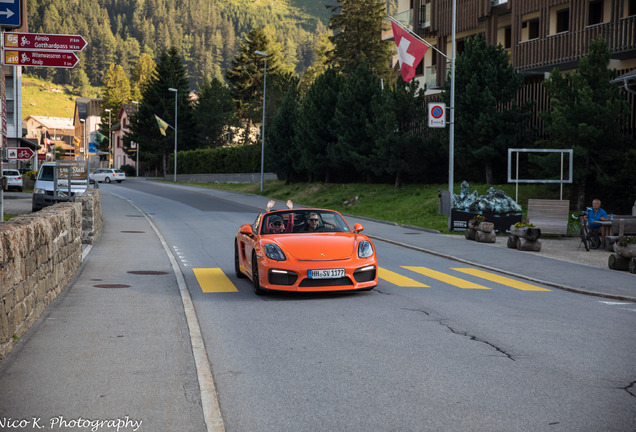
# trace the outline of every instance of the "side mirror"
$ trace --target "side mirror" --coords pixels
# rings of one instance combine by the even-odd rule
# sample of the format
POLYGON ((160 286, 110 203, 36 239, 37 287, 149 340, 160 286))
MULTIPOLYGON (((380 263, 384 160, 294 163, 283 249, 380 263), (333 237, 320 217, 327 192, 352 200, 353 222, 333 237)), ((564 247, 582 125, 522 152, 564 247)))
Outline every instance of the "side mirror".
POLYGON ((354 226, 354 233, 358 233, 364 230, 364 226, 363 225, 359 223, 355 223, 354 226))
POLYGON ((253 235, 253 231, 251 225, 247 224, 245 224, 241 226, 239 230, 240 233, 248 236, 252 236, 253 235))

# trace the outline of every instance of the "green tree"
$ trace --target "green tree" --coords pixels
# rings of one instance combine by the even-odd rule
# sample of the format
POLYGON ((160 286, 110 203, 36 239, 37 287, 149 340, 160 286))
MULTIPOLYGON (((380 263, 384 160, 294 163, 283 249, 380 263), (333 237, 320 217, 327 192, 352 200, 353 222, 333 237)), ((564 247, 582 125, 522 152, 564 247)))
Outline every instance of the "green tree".
POLYGON ((230 127, 238 126, 238 122, 235 120, 234 111, 234 104, 228 88, 220 81, 216 78, 209 79, 204 77, 203 82, 199 88, 198 97, 194 107, 194 119, 196 126, 197 135, 199 144, 205 147, 213 148, 227 144, 230 140, 230 127))
POLYGON ((338 5, 328 7, 334 14, 330 19, 329 27, 335 34, 329 38, 335 47, 329 53, 329 62, 346 74, 353 73, 360 63, 367 63, 375 75, 383 78, 388 82, 394 79, 395 75, 390 67, 390 61, 392 54, 391 41, 382 41, 382 21, 386 16, 386 2, 375 0, 338 0, 338 5))
POLYGON ((156 68, 156 64, 150 55, 145 53, 140 55, 139 60, 133 69, 131 79, 131 99, 138 101, 141 99, 141 94, 144 87, 151 79, 156 68))
POLYGON ((400 188, 402 184, 404 175, 416 171, 419 165, 427 162, 428 158, 419 157, 423 152, 425 144, 425 138, 421 131, 427 118, 424 89, 419 87, 417 80, 412 80, 408 85, 400 77, 395 85, 386 88, 380 93, 376 95, 372 103, 373 117, 369 132, 376 137, 376 144, 375 153, 377 158, 382 161, 386 172, 394 176, 394 184, 396 188, 400 188))
POLYGON ((373 114, 370 101, 379 95, 381 89, 380 80, 364 62, 354 72, 346 76, 342 90, 338 95, 335 112, 330 126, 333 134, 338 137, 337 147, 329 148, 331 163, 339 167, 343 172, 355 172, 366 177, 366 181, 371 182, 373 175, 383 171, 382 161, 377 158, 375 151, 375 133, 367 126, 372 122, 373 114))
POLYGON ((232 61, 232 67, 226 71, 226 78, 236 105, 236 113, 240 118, 254 122, 260 117, 262 106, 264 69, 264 57, 257 55, 254 51, 260 51, 267 54, 267 79, 272 80, 275 75, 279 73, 280 68, 277 53, 273 50, 270 42, 262 28, 253 28, 245 37, 236 56, 232 61))
MULTIPOLYGON (((510 64, 507 53, 501 45, 495 46, 487 43, 482 34, 466 40, 465 51, 456 58, 456 79, 455 86, 457 90, 455 98, 455 158, 461 175, 471 178, 476 178, 481 168, 487 184, 503 180, 506 170, 506 162, 507 148, 521 145, 521 140, 528 138, 522 126, 526 109, 518 106, 515 101, 517 93, 522 88, 522 80, 510 64)), ((448 91, 443 97, 448 104, 448 91)))
POLYGON ((323 180, 329 184, 333 179, 335 168, 330 162, 329 156, 337 144, 337 135, 330 129, 339 95, 344 83, 343 76, 332 67, 330 67, 314 81, 307 91, 302 103, 297 126, 298 131, 296 135, 300 152, 300 159, 299 164, 300 168, 309 174, 309 181, 323 180))
POLYGON ((284 178, 288 185, 295 171, 296 163, 298 159, 298 152, 296 136, 296 125, 299 111, 298 96, 298 89, 291 89, 286 95, 283 100, 280 108, 270 121, 269 126, 266 130, 266 145, 265 152, 267 165, 268 169, 274 170, 279 176, 284 178))
POLYGON ((161 134, 156 121, 155 114, 171 126, 175 126, 175 93, 168 88, 173 88, 177 90, 178 133, 178 150, 185 150, 196 147, 196 143, 193 138, 194 124, 192 114, 192 108, 189 101, 189 87, 187 75, 181 58, 177 49, 173 47, 162 53, 153 77, 143 89, 142 96, 137 115, 131 117, 130 132, 124 138, 124 145, 129 148, 132 141, 139 143, 141 147, 140 158, 146 167, 160 168, 165 177, 168 172, 168 155, 174 151, 174 130, 169 128, 165 137, 161 134))
POLYGON ((123 103, 128 103, 130 100, 130 84, 122 66, 113 64, 111 64, 104 76, 103 85, 101 90, 103 102, 102 103, 103 108, 107 108, 112 110, 115 115, 123 103))
POLYGON ((546 123, 545 127, 555 145, 574 149, 574 174, 577 191, 577 208, 584 208, 588 200, 588 192, 612 194, 615 189, 620 196, 613 196, 618 201, 635 195, 633 178, 635 157, 634 150, 634 138, 628 135, 625 129, 630 108, 625 96, 621 94, 618 88, 608 83, 616 76, 615 70, 609 70, 610 52, 605 41, 600 36, 591 42, 588 55, 583 56, 576 71, 563 75, 556 68, 544 83, 550 100, 550 110, 542 113, 546 123))

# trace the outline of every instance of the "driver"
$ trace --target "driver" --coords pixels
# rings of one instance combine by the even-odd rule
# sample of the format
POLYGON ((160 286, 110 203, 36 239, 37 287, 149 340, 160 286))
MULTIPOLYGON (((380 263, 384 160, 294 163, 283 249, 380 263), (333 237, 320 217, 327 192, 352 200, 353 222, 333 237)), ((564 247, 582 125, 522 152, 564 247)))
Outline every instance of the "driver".
POLYGON ((320 225, 320 219, 317 213, 313 212, 309 214, 307 218, 307 222, 305 226, 305 231, 313 232, 317 230, 320 225))

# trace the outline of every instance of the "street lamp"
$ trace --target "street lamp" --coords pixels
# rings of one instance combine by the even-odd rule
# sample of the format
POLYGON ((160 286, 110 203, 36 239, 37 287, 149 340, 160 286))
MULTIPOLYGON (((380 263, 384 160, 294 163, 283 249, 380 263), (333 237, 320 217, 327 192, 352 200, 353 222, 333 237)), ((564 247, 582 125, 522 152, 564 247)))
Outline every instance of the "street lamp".
POLYGON ((254 53, 260 56, 264 56, 264 81, 263 104, 262 131, 262 138, 261 161, 260 186, 260 191, 263 192, 264 174, 264 158, 265 136, 265 118, 266 96, 266 81, 267 59, 267 54, 261 51, 256 50, 254 53))
POLYGON ((176 184, 177 170, 177 113, 178 115, 177 105, 178 97, 177 99, 178 91, 178 90, 174 88, 169 88, 168 90, 175 93, 175 124, 174 129, 175 133, 174 152, 174 181, 176 184))
MULTIPOLYGON (((139 177, 139 146, 140 148, 139 143, 135 142, 136 148, 136 177, 139 177)), ((135 116, 138 113, 139 103, 138 101, 131 101, 132 103, 136 105, 136 112, 135 116)))
POLYGON ((111 159, 110 166, 110 167, 114 168, 114 148, 112 140, 111 127, 111 109, 105 109, 106 113, 107 111, 109 115, 109 126, 108 131, 109 135, 108 136, 110 149, 109 154, 109 158, 111 159))

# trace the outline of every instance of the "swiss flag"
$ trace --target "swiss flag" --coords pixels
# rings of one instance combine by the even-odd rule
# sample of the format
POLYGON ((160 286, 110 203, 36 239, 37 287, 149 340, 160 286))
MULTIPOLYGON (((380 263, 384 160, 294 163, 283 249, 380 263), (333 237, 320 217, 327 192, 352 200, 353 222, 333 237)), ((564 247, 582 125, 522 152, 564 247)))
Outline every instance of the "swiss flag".
POLYGON ((397 47, 398 56, 402 77, 405 82, 409 82, 414 78, 417 66, 424 56, 428 48, 428 46, 417 39, 392 21, 392 27, 395 43, 397 47))

